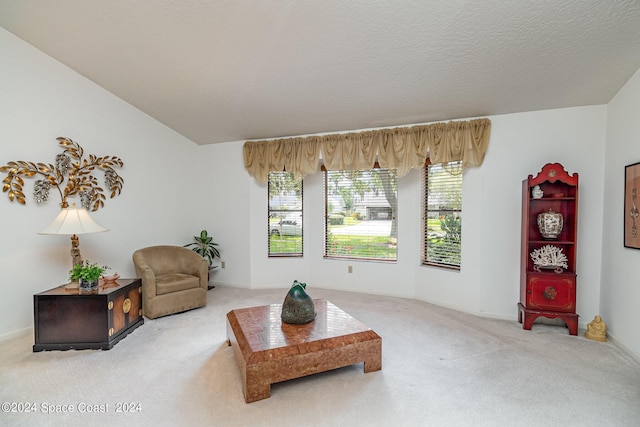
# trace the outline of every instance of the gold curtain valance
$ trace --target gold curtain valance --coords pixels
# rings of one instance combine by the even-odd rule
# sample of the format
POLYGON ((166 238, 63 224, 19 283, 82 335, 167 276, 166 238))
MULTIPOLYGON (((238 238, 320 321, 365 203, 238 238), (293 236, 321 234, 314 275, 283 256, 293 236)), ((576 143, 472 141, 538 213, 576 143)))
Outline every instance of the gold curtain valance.
POLYGON ((262 183, 268 182, 268 173, 279 171, 292 172, 296 178, 302 178, 306 175, 317 171, 320 157, 327 170, 363 170, 373 168, 376 160, 382 168, 396 168, 399 176, 405 175, 410 169, 422 167, 429 156, 431 163, 445 163, 462 160, 463 168, 481 165, 488 146, 491 123, 489 119, 478 119, 469 121, 455 121, 408 127, 393 128, 352 133, 245 142, 243 149, 244 164, 249 174, 262 183))

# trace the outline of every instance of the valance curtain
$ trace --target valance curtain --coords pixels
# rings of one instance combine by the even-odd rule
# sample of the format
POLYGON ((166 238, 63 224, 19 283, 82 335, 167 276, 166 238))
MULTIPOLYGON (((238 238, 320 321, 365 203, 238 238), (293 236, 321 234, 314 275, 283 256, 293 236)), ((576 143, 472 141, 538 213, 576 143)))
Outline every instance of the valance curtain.
POLYGON ((433 164, 462 161, 463 168, 481 165, 488 146, 491 123, 489 119, 477 119, 469 121, 455 121, 416 126, 366 131, 355 133, 335 134, 260 141, 246 141, 243 147, 244 164, 249 174, 262 183, 266 183, 270 172, 285 171, 293 173, 296 178, 302 178, 306 175, 317 172, 320 157, 326 170, 360 170, 373 169, 376 160, 381 167, 397 169, 398 176, 403 176, 413 168, 421 168, 428 157, 433 164))

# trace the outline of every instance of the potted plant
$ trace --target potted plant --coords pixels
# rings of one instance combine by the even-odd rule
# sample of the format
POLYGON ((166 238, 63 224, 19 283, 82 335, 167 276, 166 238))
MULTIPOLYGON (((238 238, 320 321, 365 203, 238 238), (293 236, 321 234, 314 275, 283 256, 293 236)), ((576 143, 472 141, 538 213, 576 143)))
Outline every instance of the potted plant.
POLYGON ((87 260, 82 264, 76 264, 69 272, 69 279, 72 281, 78 281, 80 290, 94 290, 98 288, 98 281, 101 276, 109 267, 107 266, 100 266, 96 263, 91 263, 87 260))
MULTIPOLYGON (((217 247, 217 243, 213 242, 213 238, 209 236, 207 230, 202 230, 199 236, 194 236, 194 242, 184 245, 184 247, 189 248, 203 257, 208 260, 209 266, 209 279, 211 274, 211 270, 215 269, 218 266, 213 266, 213 262, 216 257, 220 258, 220 253, 217 247)), ((215 286, 209 285, 208 289, 211 289, 215 286)))
POLYGON ((210 266, 212 265, 215 258, 220 256, 217 243, 213 242, 213 238, 209 236, 207 230, 202 230, 199 236, 194 236, 194 242, 193 242, 183 246, 192 249, 192 250, 208 260, 210 266))

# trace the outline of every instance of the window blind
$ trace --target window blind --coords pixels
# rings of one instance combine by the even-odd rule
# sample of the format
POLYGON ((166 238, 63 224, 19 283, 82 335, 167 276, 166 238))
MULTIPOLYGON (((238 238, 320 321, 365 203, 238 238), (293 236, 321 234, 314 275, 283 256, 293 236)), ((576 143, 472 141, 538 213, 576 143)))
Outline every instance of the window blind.
POLYGON ((460 162, 452 162, 446 165, 440 164, 429 164, 425 165, 424 182, 424 202, 423 225, 424 231, 423 256, 422 263, 428 265, 435 265, 457 269, 461 268, 462 210, 462 166, 460 162))
POLYGON ((268 256, 272 257, 283 256, 303 256, 303 190, 302 179, 295 179, 293 173, 281 172, 271 172, 268 179, 268 220, 267 224, 268 242, 268 256))

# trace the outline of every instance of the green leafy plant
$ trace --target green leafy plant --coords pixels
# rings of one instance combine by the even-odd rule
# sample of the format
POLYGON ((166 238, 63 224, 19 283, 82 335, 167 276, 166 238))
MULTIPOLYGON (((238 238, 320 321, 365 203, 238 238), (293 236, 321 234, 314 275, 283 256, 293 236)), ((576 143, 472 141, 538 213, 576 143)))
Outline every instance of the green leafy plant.
POLYGON ((99 279, 103 273, 111 267, 105 266, 100 266, 96 263, 91 263, 87 260, 84 264, 76 264, 69 272, 69 279, 72 281, 76 281, 93 282, 99 279))
POLYGON ((459 242, 461 239, 461 218, 455 215, 446 215, 441 222, 441 228, 446 234, 444 238, 452 242, 459 242))
POLYGON ((220 254, 218 248, 217 249, 218 244, 214 242, 212 237, 208 235, 207 230, 202 230, 199 236, 194 236, 194 242, 184 245, 184 247, 193 249, 192 250, 208 260, 210 266, 213 262, 216 257, 220 258, 220 254))
POLYGON ((432 231, 439 229, 444 233, 443 235, 436 232, 432 232, 428 233, 427 259, 431 262, 455 266, 459 266, 461 261, 461 218, 455 215, 451 214, 445 216, 441 216, 439 226, 435 222, 429 223, 429 227, 432 231))

